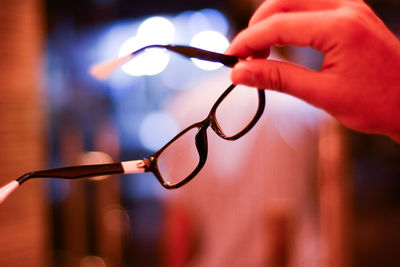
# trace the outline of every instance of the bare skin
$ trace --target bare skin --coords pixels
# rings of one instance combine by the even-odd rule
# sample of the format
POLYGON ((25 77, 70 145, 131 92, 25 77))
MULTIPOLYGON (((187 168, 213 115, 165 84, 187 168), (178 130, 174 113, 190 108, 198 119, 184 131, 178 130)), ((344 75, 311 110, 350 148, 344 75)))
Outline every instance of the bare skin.
POLYGON ((291 94, 327 111, 345 126, 361 132, 387 135, 400 143, 400 42, 366 4, 360 0, 267 0, 260 6, 251 19, 248 27, 236 36, 227 52, 246 60, 239 62, 233 69, 231 76, 232 82, 267 89, 271 89, 291 94), (286 45, 309 46, 325 54, 320 71, 313 71, 294 64, 264 59, 273 45, 286 45))

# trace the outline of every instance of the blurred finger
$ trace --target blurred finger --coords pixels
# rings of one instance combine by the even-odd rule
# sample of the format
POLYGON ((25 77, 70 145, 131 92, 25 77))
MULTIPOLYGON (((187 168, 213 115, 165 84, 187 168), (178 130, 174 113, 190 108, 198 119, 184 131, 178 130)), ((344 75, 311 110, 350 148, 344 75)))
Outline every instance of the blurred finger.
POLYGON ((338 7, 340 1, 334 0, 318 0, 320 1, 310 0, 295 1, 289 0, 267 0, 258 8, 250 20, 249 25, 253 25, 275 14, 280 13, 294 12, 305 11, 318 11, 332 9, 338 7))
POLYGON ((322 52, 327 52, 332 46, 332 42, 336 41, 331 31, 332 25, 335 21, 336 14, 327 14, 331 11, 322 11, 320 12, 309 12, 287 13, 276 14, 265 20, 244 30, 237 35, 232 42, 227 52, 228 53, 242 58, 246 58, 256 53, 256 51, 264 51, 273 45, 287 45, 310 46, 322 52))
POLYGON ((300 98, 318 107, 323 107, 327 100, 321 88, 329 88, 331 84, 332 78, 330 75, 324 73, 312 71, 299 66, 284 62, 270 60, 254 59, 255 60, 242 61, 235 65, 232 71, 231 76, 232 82, 236 84, 241 84, 262 89, 271 89, 282 92, 287 93, 300 98))

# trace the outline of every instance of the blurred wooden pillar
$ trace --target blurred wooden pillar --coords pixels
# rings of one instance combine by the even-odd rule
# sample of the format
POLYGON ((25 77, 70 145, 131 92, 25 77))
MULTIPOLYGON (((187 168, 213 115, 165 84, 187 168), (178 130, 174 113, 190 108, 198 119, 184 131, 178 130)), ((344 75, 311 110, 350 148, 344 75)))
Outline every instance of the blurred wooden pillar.
MULTIPOLYGON (((44 158, 43 139, 44 119, 41 105, 38 79, 41 69, 43 35, 42 28, 42 8, 40 0, 1 0, 0 5, 0 143, 0 183, 3 184, 17 177, 25 172, 43 167, 44 158)), ((48 228, 43 194, 39 181, 27 183, 0 206, 0 266, 44 266, 49 265, 47 250, 48 242, 48 228)))
MULTIPOLYGON (((122 235, 127 232, 129 226, 128 217, 120 202, 119 176, 114 176, 108 177, 104 176, 97 181, 84 179, 73 181, 68 181, 69 187, 69 193, 61 207, 61 218, 64 224, 58 229, 57 234, 62 235, 63 244, 61 254, 56 255, 56 265, 68 266, 111 266, 115 267, 123 266, 122 257, 122 235)), ((90 164, 97 164, 115 162, 119 154, 119 138, 114 126, 105 117, 94 132, 96 133, 93 137, 95 150, 106 152, 104 153, 84 151, 83 135, 79 127, 69 125, 60 132, 61 144, 60 148, 63 164, 67 165, 90 164)))
POLYGON ((351 197, 350 168, 349 147, 347 143, 345 129, 335 121, 329 119, 321 128, 319 142, 319 179, 320 187, 319 191, 320 203, 321 246, 322 260, 321 267, 348 267, 352 266, 352 253, 351 216, 352 204, 351 197))

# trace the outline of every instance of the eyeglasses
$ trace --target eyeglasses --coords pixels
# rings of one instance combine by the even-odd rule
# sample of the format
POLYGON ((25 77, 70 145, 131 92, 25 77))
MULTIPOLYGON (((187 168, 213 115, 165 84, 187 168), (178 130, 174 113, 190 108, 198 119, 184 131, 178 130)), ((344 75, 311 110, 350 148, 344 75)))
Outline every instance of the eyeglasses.
MULTIPOLYGON (((181 187, 195 177, 203 167, 206 161, 208 152, 207 130, 209 126, 220 138, 232 141, 238 139, 250 131, 261 117, 265 107, 265 95, 264 90, 246 90, 246 95, 251 97, 258 104, 253 105, 253 110, 239 111, 239 115, 232 119, 232 107, 228 107, 230 100, 235 93, 239 91, 233 83, 222 94, 213 105, 207 117, 203 120, 193 124, 182 131, 159 150, 149 157, 141 160, 122 161, 117 163, 76 166, 29 172, 0 188, 0 203, 17 188, 26 181, 33 178, 53 178, 72 179, 105 175, 152 172, 162 186, 169 190, 181 187), (228 121, 225 116, 231 117, 228 121)), ((147 49, 154 48, 160 48, 175 52, 185 57, 198 59, 221 63, 231 68, 239 61, 236 57, 208 51, 188 46, 168 45, 152 45, 140 49, 122 58, 98 65, 92 68, 92 72, 96 77, 105 78, 114 70, 135 55, 147 49)))

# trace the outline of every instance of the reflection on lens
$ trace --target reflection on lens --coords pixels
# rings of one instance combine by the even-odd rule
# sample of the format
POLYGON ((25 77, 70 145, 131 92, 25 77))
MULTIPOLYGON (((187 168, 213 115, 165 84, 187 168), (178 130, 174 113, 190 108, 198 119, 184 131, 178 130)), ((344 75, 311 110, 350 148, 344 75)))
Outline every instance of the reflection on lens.
POLYGON ((226 97, 218 107, 216 111, 216 119, 222 131, 226 136, 231 137, 237 134, 246 128, 246 127, 252 120, 256 114, 258 107, 259 100, 258 93, 257 89, 244 86, 236 86, 226 97))
POLYGON ((174 185, 182 181, 192 173, 199 164, 199 156, 198 152, 196 148, 195 137, 198 131, 198 128, 192 128, 182 136, 166 148, 161 154, 158 159, 158 167, 162 177, 170 185, 174 185))

